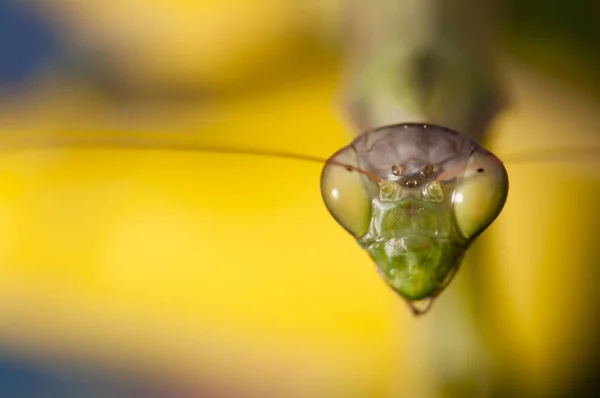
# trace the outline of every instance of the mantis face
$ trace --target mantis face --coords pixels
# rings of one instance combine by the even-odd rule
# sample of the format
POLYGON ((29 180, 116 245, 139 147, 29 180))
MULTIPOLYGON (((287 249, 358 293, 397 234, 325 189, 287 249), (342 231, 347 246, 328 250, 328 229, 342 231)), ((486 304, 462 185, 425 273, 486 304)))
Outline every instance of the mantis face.
POLYGON ((338 223, 351 234, 368 253, 375 263, 383 280, 405 299, 415 314, 425 312, 434 298, 448 285, 470 245, 500 214, 508 195, 508 176, 502 162, 471 138, 440 126, 417 124, 401 124, 384 127, 364 133, 332 156, 323 169, 321 180, 321 191, 326 207, 338 223))

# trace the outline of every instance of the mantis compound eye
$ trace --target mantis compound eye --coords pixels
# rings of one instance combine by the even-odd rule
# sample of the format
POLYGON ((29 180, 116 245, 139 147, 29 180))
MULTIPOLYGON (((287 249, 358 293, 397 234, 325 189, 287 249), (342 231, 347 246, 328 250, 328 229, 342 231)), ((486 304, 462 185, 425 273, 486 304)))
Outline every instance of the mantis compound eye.
POLYGON ((478 148, 469 157, 465 170, 458 178, 457 184, 452 198, 455 218, 459 231, 464 238, 472 239, 482 232, 495 220, 502 210, 508 196, 508 178, 506 170, 502 163, 496 156, 482 148, 478 148))
POLYGON ((358 156, 355 150, 349 146, 339 151, 328 160, 321 175, 321 191, 324 202, 328 210, 337 222, 356 238, 365 234, 368 230, 372 214, 372 189, 378 189, 376 182, 360 171, 358 163, 358 156))

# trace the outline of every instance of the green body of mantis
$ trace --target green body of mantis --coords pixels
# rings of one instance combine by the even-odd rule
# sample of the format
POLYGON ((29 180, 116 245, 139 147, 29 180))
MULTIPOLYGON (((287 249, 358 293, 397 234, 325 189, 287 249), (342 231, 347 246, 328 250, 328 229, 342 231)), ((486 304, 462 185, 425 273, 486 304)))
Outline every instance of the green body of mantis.
POLYGON ((374 2, 365 0, 351 0, 346 5, 344 30, 347 72, 341 102, 352 127, 359 133, 390 124, 410 122, 432 123, 448 127, 478 139, 483 139, 489 123, 506 103, 502 85, 497 26, 497 0, 378 0, 374 2))
POLYGON ((364 0, 352 0, 347 7, 347 43, 350 72, 343 102, 352 126, 361 133, 350 145, 337 152, 324 167, 321 185, 324 201, 333 216, 371 256, 385 282, 402 296, 415 314, 424 313, 433 299, 450 282, 471 242, 498 216, 506 200, 508 189, 507 173, 499 159, 481 147, 472 137, 483 139, 487 126, 504 103, 495 65, 495 30, 492 2, 427 0, 380 0, 374 3, 364 0))

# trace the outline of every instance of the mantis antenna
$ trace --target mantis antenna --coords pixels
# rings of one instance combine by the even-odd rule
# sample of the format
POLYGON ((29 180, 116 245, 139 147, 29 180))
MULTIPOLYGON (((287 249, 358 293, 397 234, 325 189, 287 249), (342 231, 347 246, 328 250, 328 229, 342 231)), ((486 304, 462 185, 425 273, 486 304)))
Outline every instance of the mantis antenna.
POLYGON ((548 148, 544 149, 537 149, 510 154, 502 157, 503 162, 508 163, 519 163, 542 162, 563 162, 567 161, 572 162, 596 161, 600 160, 600 148, 548 148))
MULTIPOLYGON (((171 138, 160 137, 102 136, 62 136, 21 135, 0 140, 5 142, 0 145, 2 152, 10 152, 34 148, 52 148, 69 147, 92 148, 123 148, 145 150, 149 149, 224 154, 234 154, 252 156, 260 156, 324 164, 329 163, 360 173, 379 183, 381 179, 374 174, 349 164, 321 157, 290 152, 264 149, 239 148, 205 145, 189 141, 178 140, 171 138)), ((575 162, 600 161, 600 148, 572 147, 574 148, 547 148, 523 151, 500 157, 504 163, 509 163, 513 164, 539 162, 575 162)))
POLYGON ((32 148, 53 148, 68 147, 91 148, 122 148, 144 150, 150 149, 223 154, 232 154, 254 156, 260 156, 325 164, 333 164, 364 175, 378 183, 382 182, 382 179, 373 173, 347 163, 341 162, 336 160, 290 152, 270 150, 252 149, 212 146, 163 138, 131 137, 124 136, 110 137, 86 136, 69 136, 65 137, 47 136, 20 136, 16 138, 11 138, 3 148, 0 146, 4 152, 12 152, 32 148))

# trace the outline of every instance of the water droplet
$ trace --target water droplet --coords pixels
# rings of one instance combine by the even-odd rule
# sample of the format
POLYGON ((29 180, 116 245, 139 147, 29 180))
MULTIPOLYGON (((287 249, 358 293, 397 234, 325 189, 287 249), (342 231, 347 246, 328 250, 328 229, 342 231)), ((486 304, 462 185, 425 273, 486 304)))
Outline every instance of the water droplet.
POLYGON ((413 315, 418 316, 425 314, 431 307, 431 306, 433 302, 433 297, 429 297, 421 300, 410 301, 412 300, 407 300, 407 303, 410 308, 413 315))

